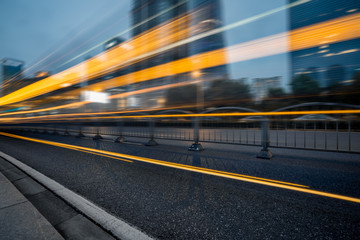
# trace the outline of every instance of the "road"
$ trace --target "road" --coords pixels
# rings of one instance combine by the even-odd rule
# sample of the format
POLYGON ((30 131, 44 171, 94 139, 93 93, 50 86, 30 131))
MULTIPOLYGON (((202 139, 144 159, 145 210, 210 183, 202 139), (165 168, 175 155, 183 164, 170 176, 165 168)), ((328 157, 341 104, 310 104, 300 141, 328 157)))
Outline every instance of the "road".
POLYGON ((160 141, 160 145, 153 147, 147 147, 140 143, 138 139, 122 144, 109 141, 96 141, 56 135, 13 131, 12 134, 28 137, 27 140, 0 135, 0 150, 14 157, 105 209, 109 212, 154 237, 160 239, 337 239, 354 239, 360 235, 360 203, 325 196, 321 193, 331 193, 360 199, 360 160, 358 154, 336 153, 283 149, 273 149, 275 157, 271 160, 255 159, 258 147, 204 143, 205 152, 189 152, 185 149, 189 142, 171 143, 167 141, 160 141), (91 153, 33 141, 28 139, 39 139, 127 155, 128 159, 118 158, 91 153), (206 171, 194 172, 195 167, 216 170, 226 173, 220 176, 206 171), (242 174, 243 178, 232 178, 230 173, 242 174), (193 167, 181 169, 176 168, 179 164, 193 167), (157 159, 170 164, 157 165, 157 159), (301 189, 315 190, 315 193, 305 192, 301 189), (151 159, 147 162, 141 161, 141 158, 151 159), (274 180, 282 182, 277 184, 274 180))

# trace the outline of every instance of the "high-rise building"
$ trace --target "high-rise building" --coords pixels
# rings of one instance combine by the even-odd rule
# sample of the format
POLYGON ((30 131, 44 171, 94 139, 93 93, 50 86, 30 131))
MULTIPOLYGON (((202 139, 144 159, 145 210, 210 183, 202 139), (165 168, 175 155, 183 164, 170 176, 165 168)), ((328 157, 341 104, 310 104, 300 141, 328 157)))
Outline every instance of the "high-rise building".
MULTIPOLYGON (((187 38, 222 26, 221 7, 220 0, 191 0, 187 1, 179 0, 133 0, 132 16, 133 38, 168 21, 182 17, 186 15, 190 16, 179 29, 164 30, 175 32, 185 29, 190 29, 187 38)), ((185 44, 179 46, 175 48, 159 54, 141 62, 134 67, 133 71, 139 70, 180 59, 201 53, 225 47, 223 33, 219 33, 185 44)), ((133 88, 154 86, 189 80, 195 76, 193 73, 185 73, 162 78, 147 82, 133 87, 133 88)), ((226 66, 219 66, 213 68, 201 70, 201 77, 206 88, 208 81, 227 78, 228 75, 226 66)), ((141 106, 151 107, 158 106, 164 103, 163 98, 164 92, 150 93, 143 95, 139 102, 141 106)), ((171 32, 163 32, 162 34, 167 35, 171 34, 171 32)))
POLYGON ((103 47, 104 47, 104 50, 108 50, 118 45, 123 42, 124 42, 124 40, 118 37, 114 37, 114 38, 109 39, 111 40, 106 41, 103 47))
MULTIPOLYGON (((360 38, 350 38, 344 41, 331 41, 332 37, 336 37, 337 33, 319 38, 319 46, 299 50, 290 53, 291 63, 291 77, 301 74, 307 74, 319 83, 319 87, 330 87, 338 85, 343 85, 350 84, 353 76, 353 72, 360 68, 360 38)), ((309 27, 309 26, 339 19, 345 19, 352 16, 359 15, 360 11, 359 0, 312 0, 289 9, 290 27, 290 31, 297 29, 309 27)), ((289 0, 290 4, 298 0, 289 0)), ((341 32, 341 29, 336 30, 341 32)))
POLYGON ((273 76, 275 77, 263 78, 257 78, 253 79, 251 87, 251 91, 253 96, 256 103, 259 103, 264 100, 264 98, 268 97, 269 93, 269 90, 273 88, 280 88, 281 86, 281 76, 273 76))
POLYGON ((0 81, 1 87, 1 96, 8 94, 11 90, 11 85, 12 85, 18 80, 22 78, 22 74, 21 76, 23 65, 24 67, 24 62, 22 61, 17 60, 9 58, 5 58, 1 60, 1 64, 0 68, 1 72, 1 83, 0 81))

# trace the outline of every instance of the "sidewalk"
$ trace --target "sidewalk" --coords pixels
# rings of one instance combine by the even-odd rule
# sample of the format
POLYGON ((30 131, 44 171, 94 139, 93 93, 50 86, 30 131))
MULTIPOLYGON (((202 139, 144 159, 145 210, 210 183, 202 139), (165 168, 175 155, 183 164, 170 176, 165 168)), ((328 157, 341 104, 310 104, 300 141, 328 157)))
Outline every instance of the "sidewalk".
POLYGON ((50 239, 51 240, 63 239, 59 233, 55 229, 24 196, 9 180, 10 179, 14 180, 23 178, 25 175, 5 160, 0 158, 0 233, 0 239, 4 240, 23 239, 32 240, 30 239, 38 240, 42 239, 46 240, 50 239), (3 175, 6 174, 8 178, 3 175))
POLYGON ((75 210, 61 199, 13 165, 7 161, 0 157, 0 240, 11 240, 15 239, 20 240, 24 239, 29 240, 51 240, 72 239, 77 240, 90 239, 113 240, 115 239, 94 223, 75 210))

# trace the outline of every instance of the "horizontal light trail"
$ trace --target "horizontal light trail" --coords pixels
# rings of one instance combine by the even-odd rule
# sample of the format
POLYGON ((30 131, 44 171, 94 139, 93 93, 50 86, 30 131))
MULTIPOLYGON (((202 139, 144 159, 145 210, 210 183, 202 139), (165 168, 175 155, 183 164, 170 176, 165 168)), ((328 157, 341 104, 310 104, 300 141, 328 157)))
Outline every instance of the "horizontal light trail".
MULTIPOLYGON (((180 28, 181 30, 176 29, 176 24, 180 24, 182 20, 185 24, 190 16, 187 16, 169 23, 168 25, 162 26, 139 37, 131 41, 122 44, 120 48, 116 48, 87 61, 55 75, 9 94, 9 95, 0 98, 0 106, 28 99, 60 88, 63 83, 74 84, 79 82, 86 78, 95 77, 106 72, 110 72, 117 67, 119 62, 122 64, 127 61, 132 61, 129 59, 135 59, 145 53, 149 53, 153 49, 160 48, 154 52, 159 52, 162 46, 167 46, 172 43, 179 44, 185 44, 198 39, 189 38, 186 42, 182 42, 182 38, 187 37, 191 31, 187 28, 180 28), (169 34, 164 35, 163 27, 169 27, 169 34), (155 40, 149 42, 151 34, 155 34, 155 40), (126 46, 131 46, 132 50, 124 48, 126 46), (139 44, 134 44, 139 40, 139 44), (138 49, 136 46, 140 46, 138 49)), ((174 67, 168 67, 165 72, 164 67, 161 71, 168 73, 164 76, 168 76, 180 73, 199 70, 205 68, 223 65, 232 61, 226 62, 226 53, 230 53, 231 48, 226 48, 216 52, 216 56, 212 56, 213 59, 220 57, 222 61, 211 62, 211 64, 194 64, 195 67, 185 68, 184 71, 173 71, 174 67)), ((196 58, 198 59, 189 58, 195 62, 199 61, 209 61, 209 54, 202 55, 206 59, 196 58)), ((282 7, 283 9, 307 2, 307 1, 301 1, 282 7)), ((102 88, 102 90, 118 86, 111 84, 102 88)), ((277 54, 280 52, 273 51, 269 54, 277 54)), ((142 81, 158 78, 155 76, 142 81)), ((284 52, 283 43, 280 48, 284 52)), ((224 27, 221 31, 229 30, 224 27)), ((125 81, 129 85, 131 82, 125 81)), ((233 60, 238 61, 235 57, 233 60)), ((268 54, 265 50, 264 54, 268 54)), ((175 68, 177 69, 181 66, 175 68)))
MULTIPOLYGON (((186 3, 188 1, 186 0, 183 1, 178 3, 169 8, 162 11, 143 21, 120 33, 119 33, 111 38, 115 37, 119 36, 119 37, 144 24, 171 10, 176 8, 186 3)), ((47 56, 41 60, 20 73, 12 78, 7 80, 1 84, 1 88, 2 86, 3 88, 7 85, 14 79, 18 76, 28 71, 39 64, 44 61, 51 56, 57 51, 55 50, 47 56)), ((106 42, 112 38, 109 39, 96 45, 84 52, 69 60, 62 64, 57 68, 59 68, 73 61, 82 56, 99 47, 106 43, 106 42)), ((57 61, 55 61, 51 63, 46 65, 45 67, 56 62, 57 61)), ((67 54, 61 57, 60 59, 61 59, 69 54, 68 52, 67 54)), ((82 43, 81 45, 76 48, 78 48, 85 43, 82 43)), ((92 38, 94 38, 95 34, 92 38)))
MULTIPOLYGON (((193 84, 196 82, 192 81, 185 81, 187 82, 183 82, 170 84, 153 87, 122 93, 109 96, 108 99, 114 99, 126 97, 145 93, 169 89, 193 84)), ((89 101, 80 101, 82 102, 77 102, 51 107, 39 109, 30 110, 13 112, 5 113, 1 113, 0 116, 5 116, 31 113, 42 112, 61 109, 68 108, 80 107, 89 103, 92 103, 89 101)), ((105 112, 99 112, 95 113, 98 115, 109 114, 114 114, 134 112, 148 111, 150 110, 136 110, 134 111, 127 111, 105 112)), ((92 113, 74 113, 70 115, 78 115, 76 116, 94 114, 92 113)), ((155 110, 169 109, 173 109, 169 107, 170 108, 164 108, 157 109, 155 110)), ((47 115, 50 116, 52 115, 47 115)))
POLYGON ((340 18, 318 24, 315 29, 311 26, 307 27, 312 35, 318 33, 318 37, 317 41, 310 36, 304 40, 304 36, 305 28, 300 32, 295 30, 288 33, 282 33, 267 37, 239 44, 225 48, 207 52, 167 63, 128 74, 108 80, 86 87, 85 90, 93 90, 98 89, 105 90, 110 88, 123 86, 178 74, 201 70, 207 68, 214 67, 226 64, 254 59, 298 50, 322 45, 321 39, 326 39, 327 44, 336 42, 349 40, 360 36, 360 28, 356 27, 360 25, 360 13, 356 13, 340 18), (338 29, 347 28, 342 34, 337 34, 338 29), (326 38, 331 35, 335 36, 331 38, 326 38), (324 33, 322 27, 327 29, 324 33))
POLYGON ((359 26, 360 22, 360 13, 355 13, 327 21, 297 29, 291 31, 289 35, 289 47, 290 51, 295 51, 320 45, 330 44, 333 43, 358 38, 360 34, 360 29, 356 26, 359 26))
MULTIPOLYGON (((159 86, 122 93, 109 96, 108 99, 115 99, 145 93, 161 90, 183 86, 193 84, 195 83, 192 81, 183 82, 179 83, 163 85, 159 86)), ((14 112, 4 113, 0 114, 0 116, 14 115, 31 113, 49 111, 58 109, 69 108, 80 107, 89 103, 91 103, 87 101, 78 102, 62 105, 46 108, 33 110, 14 112)), ((55 115, 58 118, 55 120, 60 120, 59 117, 73 116, 104 115, 116 114, 135 113, 148 112, 150 109, 142 109, 138 110, 127 110, 121 111, 103 112, 79 113, 63 114, 59 114, 55 115)), ((175 109, 197 107, 196 103, 191 105, 183 105, 171 107, 167 107, 151 109, 151 111, 155 111, 175 109)), ((348 93, 336 93, 322 94, 322 96, 340 95, 349 94, 359 94, 360 92, 352 92, 348 93)), ((297 96, 289 96, 285 98, 266 98, 266 100, 278 99, 282 99, 297 98, 297 96)), ((45 116, 49 117, 54 116, 54 114, 49 115, 44 115, 36 117, 38 118, 44 118, 45 116)), ((301 97, 312 97, 318 95, 307 95, 301 97)), ((246 99, 242 99, 242 101, 246 101, 246 99)), ((64 118, 63 120, 68 120, 64 118)))
POLYGON ((57 115, 39 116, 35 117, 15 118, 0 118, 0 122, 13 122, 22 120, 52 120, 56 121, 63 120, 76 120, 99 119, 121 119, 144 118, 174 118, 205 117, 219 117, 242 116, 270 116, 293 115, 320 114, 356 114, 360 113, 360 110, 319 110, 315 111, 295 111, 273 112, 247 112, 225 113, 216 113, 180 114, 171 114, 137 115, 115 116, 95 116, 98 114, 94 113, 92 117, 86 117, 78 118, 69 116, 78 116, 75 114, 67 114, 68 118, 60 119, 56 117, 63 117, 65 114, 57 115))
MULTIPOLYGON (((209 31, 205 33, 199 34, 187 40, 187 42, 179 42, 178 45, 182 45, 187 43, 193 41, 206 37, 222 32, 228 30, 244 25, 249 23, 263 18, 273 14, 284 10, 310 1, 311 0, 299 0, 299 1, 271 10, 265 12, 257 15, 228 25, 221 28, 216 29, 209 31)), ((120 36, 153 19, 187 2, 187 0, 179 3, 167 9, 166 9, 151 17, 118 34, 113 37, 120 36)), ((65 65, 80 57, 93 50, 101 46, 109 40, 107 40, 98 44, 84 52, 71 59, 59 66, 60 67, 65 65)), ((176 47, 175 45, 170 48, 176 47)), ((44 60, 48 57, 45 58, 44 60)))
POLYGON ((308 189, 308 186, 301 185, 285 182, 262 178, 258 178, 251 176, 243 175, 221 171, 214 170, 205 168, 197 167, 169 162, 154 159, 111 152, 102 150, 94 149, 71 145, 59 143, 55 142, 30 138, 12 134, 1 132, 0 131, 0 135, 30 141, 51 145, 68 148, 72 148, 105 154, 138 161, 178 169, 210 175, 253 183, 274 187, 317 195, 331 198, 360 203, 360 199, 352 197, 320 191, 316 190, 308 189))
MULTIPOLYGON (((142 109, 144 110, 131 110, 123 111, 109 112, 83 113, 77 113, 61 114, 57 114, 38 116, 19 118, 14 117, 12 118, 0 118, 0 121, 21 120, 30 120, 43 119, 54 120, 58 120, 63 117, 63 119, 61 120, 74 119, 73 116, 87 116, 91 115, 95 116, 104 115, 119 114, 136 113, 147 112, 150 110, 146 109, 142 109), (70 117, 71 118, 66 118, 66 117, 70 117)), ((162 108, 150 109, 154 111, 169 110, 178 109, 179 107, 165 107, 163 108, 162 108)), ((187 108, 192 107, 196 107, 196 105, 184 105, 180 107, 187 108)))
POLYGON ((85 104, 90 103, 89 101, 81 101, 83 102, 78 102, 61 105, 57 106, 40 109, 29 110, 25 111, 21 111, 8 113, 4 113, 0 114, 0 116, 16 115, 21 114, 27 114, 31 113, 42 112, 54 110, 66 108, 70 108, 79 107, 85 104))
MULTIPOLYGON (((92 154, 96 155, 110 158, 123 161, 133 163, 133 161, 126 159, 113 156, 102 154, 100 153, 96 153, 96 151, 92 151, 80 149, 76 146, 72 147, 66 147, 68 149, 70 149, 78 151, 92 154)), ((62 147, 65 148, 63 145, 62 147)), ((54 146, 56 146, 55 144, 54 146)), ((93 150, 95 150, 94 148, 93 150)))
MULTIPOLYGON (((133 73, 129 74, 102 82, 89 87, 88 89, 94 88, 107 89, 112 87, 121 86, 137 82, 141 82, 156 78, 189 71, 195 69, 200 70, 207 67, 220 65, 227 62, 225 56, 224 49, 218 50, 183 59, 133 73), (218 59, 214 62, 209 60, 211 59, 218 59), (200 66, 195 67, 196 64, 200 66)), ((360 29, 354 29, 355 25, 360 25, 360 14, 356 13, 341 18, 310 26, 300 30, 296 30, 290 35, 292 50, 297 50, 308 47, 316 46, 320 44, 319 39, 311 37, 318 31, 322 33, 327 42, 332 41, 343 41, 355 36, 360 37, 360 29), (338 28, 342 29, 344 26, 338 24, 344 24, 351 28, 345 32, 349 34, 336 34, 338 28), (312 32, 312 35, 306 39, 307 31, 312 32), (300 46, 296 39, 300 39, 300 46), (330 39, 326 36, 332 36, 330 39), (322 29, 328 29, 324 31, 322 29), (308 42, 304 45, 307 40, 308 42)), ((286 37, 283 33, 276 35, 241 44, 230 48, 228 56, 229 62, 233 62, 247 60, 250 56, 253 58, 280 53, 285 51, 286 37)), ((87 103, 81 102, 50 108, 46 108, 47 110, 64 108, 77 105, 80 106, 87 103)), ((15 113, 4 113, 0 115, 3 116, 24 113, 29 113, 29 110, 15 113)), ((138 90, 137 94, 142 92, 147 92, 147 90, 138 90)), ((113 96, 112 98, 120 97, 121 93, 113 96)), ((30 112, 37 112, 42 111, 38 109, 30 112)), ((167 87, 158 87, 158 89, 164 89, 167 87)), ((129 92, 122 96, 128 96, 129 92)), ((9 121, 10 119, 5 120, 9 121)))
MULTIPOLYGON (((55 49, 46 56, 23 71, 10 79, 9 79, 1 84, 0 83, 0 88, 3 87, 4 87, 8 84, 6 83, 10 83, 13 84, 10 82, 20 75, 25 73, 27 72, 36 66, 43 62, 47 59, 55 54, 57 50, 74 40, 77 37, 87 29, 81 29, 81 30, 77 32, 69 39, 67 39, 67 41, 62 42, 62 44, 55 49)), ((59 57, 57 60, 56 60, 48 64, 47 64, 40 69, 37 70, 39 71, 46 68, 48 66, 55 63, 60 59, 61 59, 67 55, 70 53, 68 53, 64 56, 59 57)), ((98 34, 92 36, 91 38, 93 38, 98 35, 102 33, 100 32, 96 33, 98 34)), ((79 46, 76 48, 78 48, 86 42, 90 41, 89 40, 88 38, 88 40, 84 42, 79 46)), ((112 24, 113 25, 115 22, 112 23, 112 24)), ((116 20, 119 21, 121 20, 116 20)))
MULTIPOLYGON (((51 141, 32 138, 25 137, 8 133, 0 132, 0 135, 2 135, 14 138, 46 144, 60 147, 75 150, 107 157, 113 158, 130 162, 134 162, 129 160, 123 159, 124 158, 140 160, 141 162, 142 157, 140 157, 129 155, 112 152, 96 149, 84 147, 73 145, 65 144, 51 141)), ((169 162, 159 160, 144 158, 153 161, 153 162, 167 164, 168 166, 181 167, 181 168, 185 167, 189 169, 197 170, 198 171, 202 171, 206 170, 206 171, 218 174, 223 174, 237 177, 255 179, 268 182, 272 182, 282 184, 301 187, 305 188, 309 188, 308 186, 297 184, 269 179, 256 177, 252 176, 233 173, 204 168, 187 165, 169 162)))
POLYGON ((175 20, 165 25, 156 27, 152 30, 140 35, 134 39, 128 41, 121 44, 117 47, 102 53, 86 61, 61 72, 39 81, 0 98, 0 106, 7 104, 24 100, 49 92, 62 88, 62 84, 66 83, 72 85, 78 83, 87 79, 96 77, 110 72, 123 63, 128 63, 132 60, 141 55, 180 40, 189 36, 189 32, 190 28, 182 26, 186 26, 190 19, 190 15, 186 15, 183 17, 175 20))
POLYGON ((59 143, 51 141, 42 140, 38 139, 24 137, 12 134, 4 133, 5 132, 0 132, 0 135, 16 138, 24 140, 36 142, 50 145, 60 147, 78 151, 80 151, 93 154, 111 158, 115 159, 132 163, 133 161, 126 159, 121 158, 113 155, 114 154, 108 154, 106 153, 108 152, 95 149, 83 147, 72 145, 59 143))
POLYGON ((120 37, 125 34, 142 25, 174 9, 186 3, 189 0, 185 0, 185 1, 180 2, 167 9, 164 10, 150 17, 135 25, 128 29, 117 34, 105 41, 96 45, 95 46, 67 61, 59 66, 60 67, 61 67, 67 64, 88 53, 97 48, 102 46, 109 40, 110 40, 115 37, 120 37))

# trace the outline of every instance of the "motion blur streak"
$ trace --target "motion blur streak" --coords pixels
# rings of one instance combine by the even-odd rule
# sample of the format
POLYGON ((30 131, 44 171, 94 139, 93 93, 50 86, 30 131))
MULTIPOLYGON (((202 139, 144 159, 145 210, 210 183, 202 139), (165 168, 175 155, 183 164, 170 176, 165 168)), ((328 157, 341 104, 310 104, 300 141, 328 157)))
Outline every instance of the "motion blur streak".
POLYGON ((237 174, 214 170, 199 167, 195 167, 186 165, 168 162, 154 159, 117 153, 101 150, 94 149, 71 145, 54 142, 19 136, 17 135, 0 132, 0 135, 30 141, 61 147, 70 148, 74 148, 87 151, 96 152, 119 157, 162 166, 194 172, 210 175, 242 181, 264 185, 274 187, 317 195, 331 198, 360 203, 360 199, 336 194, 319 191, 305 188, 297 187, 299 186, 308 187, 306 186, 284 182, 280 182, 284 184, 282 184, 278 181, 274 182, 274 180, 267 179, 237 174))
MULTIPOLYGON (((331 43, 353 39, 360 36, 360 17, 360 13, 354 13, 337 19, 331 20, 292 31, 287 34, 283 33, 251 41, 226 48, 211 51, 142 70, 96 84, 92 87, 87 88, 102 89, 102 90, 163 77, 214 67, 230 63, 248 60, 282 53, 318 46, 325 43, 331 43), (324 41, 319 41, 319 39, 324 39, 324 41)), ((188 15, 166 25, 144 34, 133 40, 120 45, 120 47, 96 57, 62 72, 16 91, 4 97, 0 98, 0 106, 24 100, 59 89, 63 83, 74 84, 80 82, 85 78, 90 78, 114 70, 119 67, 118 63, 129 62, 133 61, 133 59, 158 48, 180 40, 189 34, 189 29, 184 29, 180 31, 175 31, 176 26, 181 27, 183 23, 189 20, 188 15), (162 30, 164 28, 171 32, 176 32, 164 37, 163 38, 162 30), (132 51, 124 48, 125 44, 132 47, 132 51), (145 44, 150 39, 155 39, 149 44, 145 44)))
MULTIPOLYGON (((98 119, 111 119, 148 118, 167 118, 190 117, 219 117, 242 116, 269 116, 292 115, 320 114, 356 114, 360 113, 360 110, 320 110, 318 111, 297 111, 275 112, 252 112, 230 113, 223 113, 189 114, 171 114, 149 115, 136 115, 116 116, 100 117, 98 113, 61 114, 57 115, 49 115, 32 117, 18 118, 4 118, 0 119, 0 122, 11 122, 28 120, 32 120, 36 119, 41 120, 53 120, 57 121, 62 120, 75 120, 98 119), (73 118, 71 117, 80 115, 93 115, 93 117, 73 118), (71 118, 66 118, 60 119, 57 117, 63 117, 68 116, 71 118)), ((109 114, 108 112, 104 114, 109 114)))
MULTIPOLYGON (((114 156, 120 156, 126 158, 134 159, 139 160, 136 158, 143 159, 140 157, 112 152, 89 148, 72 145, 59 143, 51 141, 43 140, 32 138, 24 137, 17 135, 0 132, 0 134, 6 136, 20 139, 30 141, 51 145, 70 149, 90 153, 96 154, 98 155, 112 158, 114 156)), ((160 160, 151 159, 143 158, 155 162, 167 164, 170 166, 187 167, 185 168, 191 169, 205 171, 227 175, 247 178, 260 180, 268 182, 272 182, 282 184, 301 187, 305 188, 309 188, 309 186, 280 181, 269 179, 256 177, 245 175, 228 172, 220 171, 216 170, 197 167, 169 162, 160 161, 160 160)), ((119 158, 115 157, 115 159, 118 159, 130 162, 132 161, 119 158)))
MULTIPOLYGON (((144 24, 166 13, 186 3, 188 1, 186 0, 181 2, 180 2, 167 9, 166 9, 139 23, 126 30, 121 32, 114 36, 113 37, 121 36, 144 24)), ((59 66, 60 67, 61 67, 73 61, 99 47, 106 43, 108 41, 104 41, 104 42, 98 44, 84 52, 67 61, 59 66)))
POLYGON ((3 105, 23 100, 62 88, 61 85, 65 83, 72 85, 83 81, 84 77, 90 78, 95 77, 110 71, 122 64, 138 56, 187 37, 189 34, 189 28, 181 29, 189 20, 190 16, 186 15, 186 16, 171 22, 163 26, 158 27, 153 30, 141 35, 133 40, 121 44, 119 48, 115 48, 98 56, 55 75, 49 77, 12 93, 4 97, 0 98, 0 105, 3 105), (168 33, 165 36, 164 32, 168 33))
MULTIPOLYGON (((71 149, 77 151, 88 153, 96 155, 110 158, 114 159, 128 162, 133 163, 133 161, 121 158, 108 155, 97 153, 93 151, 85 150, 83 150, 76 147, 78 146, 71 147, 67 147, 61 146, 64 148, 71 149)), ((56 146, 55 144, 54 146, 56 146)))
MULTIPOLYGON (((109 96, 108 99, 115 99, 130 96, 161 90, 179 87, 189 85, 194 83, 193 81, 189 81, 187 82, 183 82, 170 84, 154 87, 133 91, 117 94, 109 96)), ((82 102, 78 102, 62 105, 52 107, 33 110, 23 111, 4 113, 0 114, 0 116, 5 116, 23 114, 33 113, 40 112, 69 108, 80 107, 91 102, 87 101, 80 101, 82 102)), ((132 111, 128 111, 106 112, 98 112, 95 114, 116 114, 123 113, 138 112, 142 110, 134 110, 132 111)), ((92 113, 77 113, 79 114, 74 113, 73 115, 88 115, 92 113)), ((162 110, 173 109, 171 108, 163 108, 159 109, 155 109, 158 110, 162 110)), ((58 115, 52 115, 55 116, 60 116, 58 115)), ((144 110, 142 111, 146 111, 148 110, 144 110)))
POLYGON ((93 154, 107 157, 132 163, 133 161, 126 159, 121 158, 114 156, 108 156, 114 154, 108 154, 108 152, 95 149, 88 148, 84 147, 81 147, 73 145, 65 144, 49 141, 42 140, 24 137, 16 135, 0 132, 0 135, 2 135, 6 136, 20 139, 25 140, 51 145, 69 149, 85 152, 93 154))
POLYGON ((360 13, 355 13, 342 17, 324 22, 322 23, 316 24, 291 31, 289 37, 290 51, 294 51, 302 49, 309 48, 324 44, 329 44, 333 43, 352 39, 360 37, 360 13))
POLYGON ((84 101, 82 102, 77 102, 63 105, 46 108, 33 110, 25 111, 14 112, 10 113, 6 113, 0 114, 0 116, 5 116, 10 115, 34 113, 39 112, 55 110, 65 108, 78 107, 83 105, 89 103, 88 101, 84 101))

